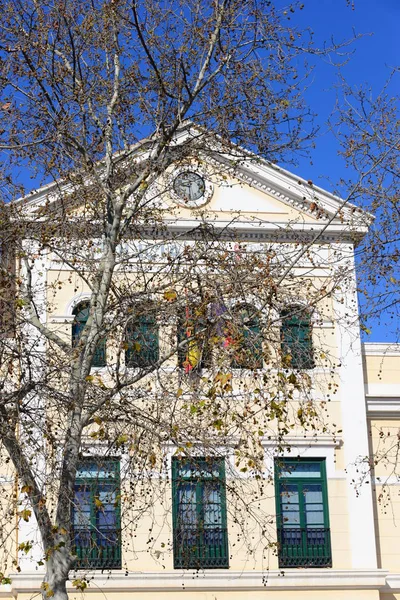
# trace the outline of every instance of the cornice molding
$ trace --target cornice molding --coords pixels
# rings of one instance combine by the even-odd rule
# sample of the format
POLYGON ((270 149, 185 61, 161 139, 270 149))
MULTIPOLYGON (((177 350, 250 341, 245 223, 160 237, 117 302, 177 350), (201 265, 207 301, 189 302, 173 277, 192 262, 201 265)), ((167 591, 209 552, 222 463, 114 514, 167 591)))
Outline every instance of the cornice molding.
MULTIPOLYGON (((141 572, 129 573, 113 571, 109 573, 90 573, 88 586, 85 591, 85 595, 93 593, 127 592, 144 591, 148 592, 177 591, 227 591, 232 592, 238 590, 258 591, 273 590, 354 590, 371 589, 382 590, 388 588, 386 581, 392 586, 400 583, 400 575, 389 575, 389 572, 381 569, 283 569, 267 571, 236 571, 232 570, 194 571, 141 572)), ((39 592, 44 573, 27 574, 11 574, 12 583, 10 589, 12 595, 39 592)), ((72 583, 68 581, 68 590, 71 594, 74 590, 72 583)), ((78 572, 80 579, 85 574, 78 572)))
POLYGON ((357 241, 367 232, 367 228, 352 229, 347 225, 335 223, 294 223, 264 222, 256 219, 252 222, 248 222, 217 220, 212 220, 205 222, 199 219, 176 219, 172 220, 165 219, 163 227, 158 229, 146 227, 141 228, 143 234, 151 238, 173 239, 177 236, 182 240, 206 238, 232 241, 238 239, 251 242, 257 241, 264 242, 270 241, 289 242, 297 242, 303 240, 312 241, 318 236, 317 243, 349 242, 353 244, 357 241))
POLYGON ((371 342, 369 343, 363 343, 362 346, 363 352, 365 356, 391 356, 400 357, 400 343, 387 343, 371 342))
POLYGON ((379 397, 373 396, 366 396, 367 410, 367 414, 368 418, 395 419, 400 419, 400 392, 398 398, 379 397))

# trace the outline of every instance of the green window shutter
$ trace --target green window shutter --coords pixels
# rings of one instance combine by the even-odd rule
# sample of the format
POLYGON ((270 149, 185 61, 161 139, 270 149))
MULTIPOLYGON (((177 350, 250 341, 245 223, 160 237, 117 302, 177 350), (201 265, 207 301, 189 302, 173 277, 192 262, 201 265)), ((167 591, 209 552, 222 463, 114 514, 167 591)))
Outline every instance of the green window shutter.
MULTIPOLYGON (((89 315, 89 304, 85 302, 78 305, 73 312, 75 318, 72 327, 72 346, 74 347, 78 344, 80 336, 87 322, 89 315)), ((106 367, 106 338, 101 338, 96 347, 92 362, 92 367, 106 367)))
POLYGON ((72 526, 73 550, 77 557, 74 567, 79 568, 104 569, 121 569, 121 530, 119 462, 114 460, 97 458, 84 460, 78 466, 75 484, 74 501, 72 507, 72 526))
POLYGON ((325 459, 299 459, 295 460, 275 459, 275 481, 279 568, 288 567, 332 567, 327 488, 325 465, 325 459))
POLYGON ((126 336, 127 348, 125 354, 125 362, 128 367, 144 368, 154 365, 159 359, 159 334, 156 320, 153 315, 142 315, 127 324, 126 336))
POLYGON ((281 350, 284 362, 288 366, 298 369, 310 369, 314 368, 315 364, 313 356, 312 335, 312 331, 310 315, 304 313, 298 314, 293 314, 293 311, 298 311, 299 309, 295 307, 281 312, 282 325, 281 326, 281 350))
POLYGON ((231 363, 232 368, 255 369, 261 369, 263 366, 263 358, 262 337, 259 319, 254 313, 254 307, 241 307, 235 311, 234 323, 232 323, 232 335, 234 348, 231 363))
POLYGON ((196 458, 189 461, 177 459, 173 459, 172 464, 173 521, 174 537, 174 568, 187 568, 196 569, 229 568, 227 529, 225 470, 223 459, 214 459, 196 458))

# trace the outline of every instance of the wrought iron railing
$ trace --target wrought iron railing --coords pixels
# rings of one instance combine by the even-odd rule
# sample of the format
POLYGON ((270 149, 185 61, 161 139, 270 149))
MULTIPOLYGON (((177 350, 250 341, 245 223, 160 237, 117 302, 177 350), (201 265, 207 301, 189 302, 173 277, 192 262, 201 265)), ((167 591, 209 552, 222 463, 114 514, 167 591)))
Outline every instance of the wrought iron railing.
POLYGON ((331 567, 332 565, 330 530, 325 528, 292 528, 284 527, 278 529, 278 545, 279 567, 331 567))
POLYGON ((120 532, 115 530, 108 530, 107 532, 91 531, 86 530, 78 532, 76 530, 74 536, 73 552, 77 557, 73 567, 76 569, 83 569, 87 568, 96 569, 121 569, 121 545, 120 532))
POLYGON ((197 528, 184 527, 186 528, 177 528, 174 532, 174 568, 208 569, 225 568, 229 568, 228 542, 227 529, 223 528, 205 528, 201 530, 197 528))

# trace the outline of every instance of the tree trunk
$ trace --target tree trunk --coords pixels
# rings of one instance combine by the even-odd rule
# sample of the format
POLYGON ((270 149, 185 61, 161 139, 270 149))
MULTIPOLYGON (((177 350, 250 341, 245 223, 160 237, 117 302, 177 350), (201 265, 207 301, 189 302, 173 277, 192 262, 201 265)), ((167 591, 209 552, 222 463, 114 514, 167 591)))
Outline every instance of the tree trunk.
POLYGON ((62 547, 53 551, 49 557, 46 564, 46 574, 42 586, 42 594, 43 600, 68 600, 68 596, 66 588, 66 584, 71 566, 72 560, 69 551, 66 547, 62 547))

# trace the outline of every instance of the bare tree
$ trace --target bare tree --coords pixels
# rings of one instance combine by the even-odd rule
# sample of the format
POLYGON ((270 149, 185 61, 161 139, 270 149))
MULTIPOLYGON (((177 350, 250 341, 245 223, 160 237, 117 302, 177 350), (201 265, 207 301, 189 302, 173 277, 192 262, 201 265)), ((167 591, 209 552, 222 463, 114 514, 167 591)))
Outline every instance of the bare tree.
MULTIPOLYGON (((366 85, 355 89, 342 80, 335 115, 332 121, 333 129, 341 145, 341 153, 352 172, 352 181, 341 181, 343 188, 352 189, 352 197, 356 203, 374 214, 375 218, 368 235, 357 249, 358 275, 358 288, 360 299, 360 323, 366 340, 378 328, 384 337, 386 330, 389 341, 388 350, 392 350, 389 342, 398 343, 399 339, 400 223, 399 199, 400 195, 400 167, 399 163, 400 133, 399 97, 396 93, 398 87, 399 69, 395 67, 382 90, 376 97, 366 85)), ((399 456, 400 449, 398 428, 394 421, 393 426, 380 425, 379 421, 371 425, 371 435, 374 447, 370 457, 360 457, 359 462, 364 475, 359 482, 359 487, 377 471, 382 476, 377 478, 382 487, 377 498, 385 511, 392 498, 390 490, 386 483, 391 475, 398 478, 400 473, 399 456)), ((381 369, 383 373, 385 360, 382 356, 381 369)))
POLYGON ((358 249, 359 263, 359 285, 361 297, 363 328, 368 336, 372 328, 380 323, 386 324, 392 334, 396 331, 399 314, 398 282, 400 277, 399 270, 399 188, 400 176, 398 155, 400 140, 398 104, 399 99, 395 92, 400 72, 395 68, 382 91, 375 97, 372 91, 366 87, 354 88, 342 81, 332 129, 336 134, 341 145, 341 152, 352 172, 352 180, 341 182, 342 186, 351 191, 353 201, 374 214, 375 218, 367 239, 358 249))
MULTIPOLYGON (((346 209, 347 199, 330 218, 316 200, 308 208, 322 223, 317 235, 292 237, 296 244, 278 247, 281 237, 262 247, 247 246, 236 232, 237 214, 222 229, 210 224, 206 209, 197 211, 197 223, 184 226, 165 220, 165 197, 181 194, 181 204, 191 207, 190 182, 182 176, 177 190, 171 180, 171 172, 179 168, 188 174, 198 163, 217 184, 224 184, 227 171, 233 179, 240 169, 256 159, 242 145, 273 161, 305 147, 313 134, 302 98, 302 78, 294 67, 301 56, 318 52, 270 1, 223 1, 206 4, 197 0, 169 2, 22 2, 1 1, 1 110, 3 114, 0 147, 6 158, 3 169, 4 201, 25 193, 18 169, 53 182, 29 203, 29 195, 4 209, 2 241, 2 301, 10 316, 1 341, 2 369, 0 440, 18 476, 20 491, 18 514, 22 521, 37 520, 47 573, 42 588, 44 598, 67 599, 66 582, 76 559, 70 512, 78 511, 73 490, 82 459, 93 445, 103 457, 124 454, 123 481, 136 487, 124 494, 123 529, 134 528, 142 515, 152 509, 161 487, 148 485, 152 474, 164 472, 167 446, 173 444, 177 456, 191 456, 194 440, 203 453, 232 448, 238 470, 251 473, 257 499, 263 467, 261 437, 274 438, 278 447, 292 431, 326 429, 324 414, 313 401, 309 375, 287 369, 330 359, 323 351, 294 356, 290 337, 280 333, 279 323, 292 318, 309 320, 315 307, 328 299, 349 274, 345 269, 333 269, 332 277, 320 286, 312 274, 299 277, 295 269, 304 263, 318 265, 324 229, 346 209), (83 299, 70 323, 56 316, 62 292, 73 289, 83 299), (160 346, 149 343, 157 329, 160 346), (232 367, 242 374, 233 380, 232 367), (147 318, 145 333, 139 328, 147 318)), ((267 547, 270 540, 263 516, 247 501, 245 519, 237 521, 245 533, 247 516, 260 526, 259 542, 267 547)), ((243 506, 241 490, 232 488, 233 506, 243 506)), ((4 510, 4 536, 12 535, 9 514, 4 510)), ((20 542, 19 551, 30 553, 31 540, 20 542)), ((316 196, 310 184, 304 195, 316 196)), ((294 3, 289 14, 301 7, 294 3)))

